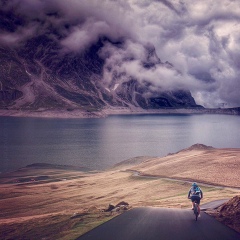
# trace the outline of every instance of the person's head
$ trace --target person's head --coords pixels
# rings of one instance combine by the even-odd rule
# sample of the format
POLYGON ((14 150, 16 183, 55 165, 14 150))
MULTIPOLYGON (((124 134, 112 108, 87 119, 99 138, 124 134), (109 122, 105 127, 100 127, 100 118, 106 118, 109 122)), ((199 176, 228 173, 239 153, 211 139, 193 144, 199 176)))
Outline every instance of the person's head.
POLYGON ((198 187, 197 183, 195 182, 193 183, 192 184, 193 189, 194 188, 198 187))

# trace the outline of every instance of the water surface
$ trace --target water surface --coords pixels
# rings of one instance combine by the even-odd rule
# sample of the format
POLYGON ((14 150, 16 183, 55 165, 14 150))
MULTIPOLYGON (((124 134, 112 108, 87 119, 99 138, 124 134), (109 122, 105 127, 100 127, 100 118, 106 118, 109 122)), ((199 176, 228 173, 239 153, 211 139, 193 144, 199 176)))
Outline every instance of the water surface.
POLYGON ((197 143, 201 143, 207 145, 220 148, 240 148, 240 116, 224 115, 184 115, 131 115, 111 116, 107 118, 97 119, 48 119, 0 117, 0 172, 8 171, 20 168, 33 163, 43 162, 48 163, 72 165, 86 167, 93 169, 104 169, 126 159, 138 156, 164 156, 169 153, 173 153, 197 143))

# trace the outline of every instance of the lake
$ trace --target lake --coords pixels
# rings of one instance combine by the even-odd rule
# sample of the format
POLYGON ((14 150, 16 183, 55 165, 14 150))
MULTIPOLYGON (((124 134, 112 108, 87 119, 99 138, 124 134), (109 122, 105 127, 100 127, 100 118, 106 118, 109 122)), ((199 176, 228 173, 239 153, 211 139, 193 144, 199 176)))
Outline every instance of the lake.
POLYGON ((33 163, 47 163, 80 166, 100 170, 104 169, 124 160, 138 156, 164 156, 169 153, 173 153, 197 143, 201 143, 207 145, 219 148, 240 148, 240 116, 228 115, 217 115, 197 114, 189 115, 182 114, 178 115, 121 115, 98 119, 52 119, 28 118, 0 117, 0 172, 11 171, 33 163))

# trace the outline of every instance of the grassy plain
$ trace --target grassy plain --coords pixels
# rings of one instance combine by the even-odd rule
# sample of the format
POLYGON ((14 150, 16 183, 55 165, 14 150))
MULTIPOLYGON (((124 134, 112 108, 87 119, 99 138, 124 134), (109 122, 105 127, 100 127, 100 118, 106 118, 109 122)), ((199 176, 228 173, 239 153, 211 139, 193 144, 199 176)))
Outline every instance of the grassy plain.
POLYGON ((128 202, 131 207, 146 206, 178 208, 189 208, 190 204, 187 195, 192 181, 199 182, 204 194, 203 203, 219 199, 230 198, 240 194, 240 189, 238 188, 240 172, 240 149, 215 149, 200 145, 196 145, 178 153, 169 155, 163 158, 156 158, 140 157, 126 161, 111 169, 101 172, 85 172, 52 168, 40 168, 34 167, 22 169, 13 173, 0 175, 0 239, 62 239, 74 239, 94 227, 117 215, 102 211, 107 208, 110 203, 114 205, 122 201, 128 202))

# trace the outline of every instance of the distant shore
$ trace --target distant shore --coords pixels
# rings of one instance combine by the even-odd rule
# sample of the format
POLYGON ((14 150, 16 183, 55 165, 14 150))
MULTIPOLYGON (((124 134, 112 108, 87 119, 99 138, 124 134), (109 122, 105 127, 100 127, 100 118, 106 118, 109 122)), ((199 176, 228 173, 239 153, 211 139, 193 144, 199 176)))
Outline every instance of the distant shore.
POLYGON ((164 109, 152 109, 148 110, 139 108, 129 109, 131 108, 112 108, 104 109, 100 111, 96 112, 84 111, 77 109, 71 111, 62 109, 60 110, 44 110, 46 109, 40 110, 24 110, 0 109, 0 116, 11 117, 27 117, 50 118, 101 118, 106 117, 110 115, 123 115, 154 114, 217 114, 236 115, 240 115, 240 107, 237 108, 220 108, 216 109, 204 108, 181 108, 183 109, 178 108, 172 109, 174 108, 164 109))

